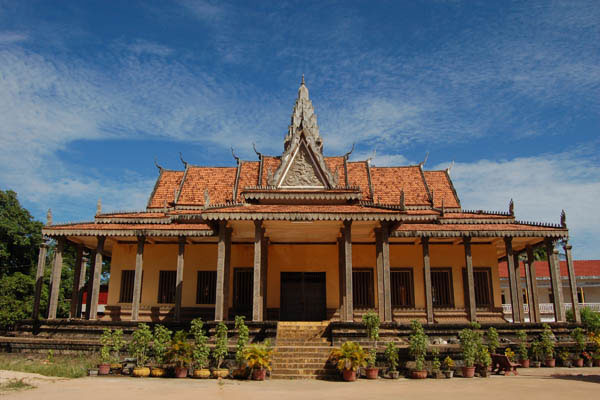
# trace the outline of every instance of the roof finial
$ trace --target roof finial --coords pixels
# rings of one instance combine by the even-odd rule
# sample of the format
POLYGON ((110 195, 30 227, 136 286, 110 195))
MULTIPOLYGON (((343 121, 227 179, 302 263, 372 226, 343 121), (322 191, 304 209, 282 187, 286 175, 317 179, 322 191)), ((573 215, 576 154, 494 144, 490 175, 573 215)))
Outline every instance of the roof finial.
POLYGON ((426 153, 425 157, 423 161, 419 163, 419 166, 422 170, 423 168, 423 167, 426 163, 428 159, 429 153, 430 152, 426 152, 426 153))
POLYGON ((46 226, 51 226, 52 224, 52 212, 50 208, 49 208, 46 215, 47 219, 46 226))
POLYGON ((236 162, 239 166, 240 161, 239 157, 236 156, 234 152, 234 148, 232 147, 231 146, 231 151, 232 155, 236 161, 236 162))
POLYGON ((100 215, 102 212, 102 205, 100 197, 97 202, 97 204, 96 215, 100 215))
POLYGON ((158 164, 156 156, 154 159, 154 163, 155 165, 159 170, 159 172, 162 172, 163 171, 163 167, 158 164))
POLYGON ((255 143, 253 141, 252 146, 253 144, 253 148, 255 152, 259 158, 259 161, 262 157, 262 153, 259 152, 256 147, 255 143))
POLYGON ((514 202, 512 198, 511 197, 509 204, 509 214, 512 216, 514 216, 514 202))
POLYGON ((564 209, 563 209, 561 213, 560 219, 561 227, 563 228, 567 228, 566 217, 566 213, 564 209))
POLYGON ((453 167, 455 163, 454 160, 453 160, 447 168, 446 171, 447 174, 450 175, 450 172, 453 167))
POLYGON ((179 152, 179 156, 181 161, 184 165, 187 170, 188 163, 183 159, 183 156, 181 152, 179 152))
POLYGON ((305 81, 304 74, 302 74, 301 85, 305 85, 305 81))
POLYGON ((343 157, 347 160, 351 154, 354 150, 355 146, 355 142, 353 142, 351 150, 344 155, 343 157))

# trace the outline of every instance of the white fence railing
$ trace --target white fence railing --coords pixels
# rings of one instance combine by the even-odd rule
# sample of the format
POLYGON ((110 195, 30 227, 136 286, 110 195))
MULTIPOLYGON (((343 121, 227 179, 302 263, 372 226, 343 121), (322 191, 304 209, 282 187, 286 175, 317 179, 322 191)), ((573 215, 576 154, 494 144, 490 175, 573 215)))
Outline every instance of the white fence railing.
MULTIPOLYGON (((554 307, 553 303, 541 303, 539 306, 541 314, 554 314, 554 307)), ((579 303, 579 308, 587 307, 596 312, 600 312, 600 303, 579 303)), ((512 304, 502 304, 504 314, 512 314, 512 304)), ((563 306, 565 310, 569 310, 573 307, 571 303, 564 303, 563 306)), ((525 313, 529 313, 529 305, 524 303, 523 307, 525 313)))

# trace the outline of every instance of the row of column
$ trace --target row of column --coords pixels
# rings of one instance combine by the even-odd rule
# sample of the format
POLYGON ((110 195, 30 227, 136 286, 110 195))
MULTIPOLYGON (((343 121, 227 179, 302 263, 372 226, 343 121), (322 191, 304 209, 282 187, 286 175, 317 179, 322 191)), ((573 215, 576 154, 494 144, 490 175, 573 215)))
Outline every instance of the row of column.
MULTIPOLYGON (((91 252, 92 263, 88 283, 86 315, 86 319, 96 319, 100 286, 103 257, 103 250, 105 237, 98 237, 97 249, 91 252)), ((72 318, 80 318, 82 311, 83 290, 86 282, 86 266, 89 258, 84 254, 84 248, 81 244, 77 246, 75 265, 71 298, 70 314, 72 318)), ((65 238, 59 238, 56 244, 52 266, 49 288, 48 319, 56 319, 57 313, 63 263, 63 253, 67 242, 65 238)), ((48 245, 44 243, 40 246, 37 267, 32 317, 35 321, 39 318, 41 297, 47 255, 48 245)))
MULTIPOLYGON (((506 236, 505 243, 509 282, 509 287, 513 322, 525 322, 525 316, 522 292, 521 275, 519 259, 520 252, 514 252, 512 246, 512 238, 506 236)), ((555 241, 549 238, 544 241, 547 255, 553 301, 554 314, 556 322, 566 322, 558 252, 555 248, 555 241)), ((529 299, 529 316, 530 322, 540 323, 541 319, 537 286, 536 272, 534 264, 534 248, 528 244, 525 249, 527 259, 524 264, 525 270, 527 298, 529 299)), ((575 275, 572 257, 572 246, 566 242, 563 247, 565 251, 567 265, 570 297, 575 323, 580 323, 580 316, 575 275)))

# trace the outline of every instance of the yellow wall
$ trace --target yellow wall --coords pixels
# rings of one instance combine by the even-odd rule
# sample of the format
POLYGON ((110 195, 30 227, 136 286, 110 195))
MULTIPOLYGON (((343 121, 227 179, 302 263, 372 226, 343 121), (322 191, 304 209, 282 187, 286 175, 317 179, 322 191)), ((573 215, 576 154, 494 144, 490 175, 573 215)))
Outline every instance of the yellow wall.
MULTIPOLYGON (((269 247, 267 294, 267 308, 278 308, 280 303, 280 273, 304 271, 325 272, 327 277, 327 308, 333 309, 339 307, 338 249, 335 244, 302 245, 274 244, 269 247)), ((159 270, 176 270, 177 254, 178 245, 174 244, 147 244, 144 249, 143 286, 141 303, 146 306, 157 306, 159 270)), ((197 279, 197 270, 216 270, 217 258, 217 245, 214 243, 186 245, 182 307, 195 307, 197 279)), ((431 267, 452 267, 455 306, 459 308, 464 307, 462 271, 465 265, 463 247, 459 245, 430 245, 431 267)), ((415 306, 420 309, 425 307, 423 276, 422 250, 420 245, 400 245, 390 244, 390 267, 413 267, 415 295, 415 306)), ((120 244, 114 246, 112 257, 108 304, 113 305, 119 304, 121 269, 135 269, 135 256, 137 244, 120 244)), ((495 248, 491 245, 472 245, 473 263, 475 267, 491 267, 493 287, 494 302, 497 307, 501 306, 501 297, 495 248)), ((353 244, 353 268, 373 268, 375 301, 377 307, 377 274, 375 258, 375 246, 371 244, 353 244)), ((233 244, 232 248, 231 263, 232 268, 253 266, 253 244, 233 244)), ((230 276, 230 295, 233 291, 233 272, 230 276)), ((229 302, 232 307, 233 296, 229 296, 229 302)))

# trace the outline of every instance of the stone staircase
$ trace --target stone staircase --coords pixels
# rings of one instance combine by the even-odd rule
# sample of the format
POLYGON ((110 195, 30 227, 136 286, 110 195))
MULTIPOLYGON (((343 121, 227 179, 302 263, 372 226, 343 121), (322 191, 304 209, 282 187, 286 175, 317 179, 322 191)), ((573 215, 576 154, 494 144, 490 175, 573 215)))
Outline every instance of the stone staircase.
POLYGON ((338 373, 334 366, 328 365, 329 356, 332 349, 330 341, 324 335, 329 323, 325 322, 278 322, 276 344, 273 357, 271 377, 275 379, 334 379, 338 377, 338 373))

